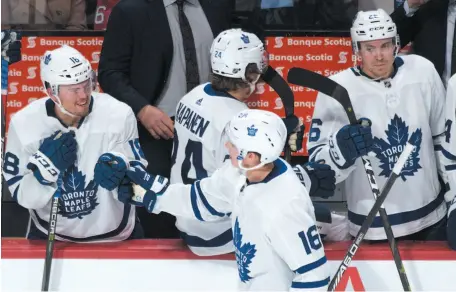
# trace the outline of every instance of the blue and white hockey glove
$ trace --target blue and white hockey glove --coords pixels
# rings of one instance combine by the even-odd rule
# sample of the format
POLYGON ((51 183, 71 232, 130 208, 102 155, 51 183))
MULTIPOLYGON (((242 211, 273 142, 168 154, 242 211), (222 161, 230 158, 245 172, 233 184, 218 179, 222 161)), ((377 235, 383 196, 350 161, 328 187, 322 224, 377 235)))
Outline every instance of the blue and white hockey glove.
POLYGON ((6 30, 1 32, 1 51, 2 59, 4 59, 9 63, 7 64, 12 64, 21 60, 21 34, 14 31, 6 30))
POLYGON ((71 131, 64 133, 61 131, 57 131, 51 136, 45 139, 37 152, 30 157, 27 168, 32 170, 37 180, 44 185, 50 185, 56 182, 60 172, 64 171, 69 167, 74 164, 77 158, 77 143, 75 137, 75 133, 71 131))
POLYGON ((447 237, 449 245, 453 250, 456 250, 456 197, 455 197, 448 207, 448 211, 447 232, 447 237))
POLYGON ((304 126, 300 119, 294 115, 290 116, 282 119, 287 129, 288 143, 289 146, 291 151, 294 152, 301 150, 303 147, 303 140, 305 127, 304 126))
POLYGON ((155 176, 150 174, 140 165, 132 166, 127 170, 127 176, 133 183, 133 189, 134 195, 132 198, 133 201, 143 206, 151 213, 153 210, 158 196, 164 193, 169 184, 168 179, 164 177, 159 175, 155 176))
POLYGON ((118 188, 118 195, 117 199, 121 202, 125 204, 131 204, 137 206, 142 206, 142 204, 132 200, 134 196, 133 185, 131 180, 126 176, 125 176, 121 182, 118 188))
POLYGON ((331 136, 329 140, 330 151, 330 155, 334 163, 341 169, 349 167, 355 163, 356 159, 367 154, 371 151, 373 144, 373 140, 370 120, 364 118, 360 119, 358 124, 354 125, 346 125, 339 130, 335 136, 331 136))
POLYGON ((301 166, 302 165, 297 165, 293 167, 296 174, 308 191, 311 197, 319 197, 327 199, 334 195, 336 180, 335 175, 335 171, 332 170, 329 165, 319 163, 319 161, 315 162, 310 162, 301 166))
POLYGON ((120 185, 126 174, 127 168, 127 160, 119 153, 103 153, 99 158, 95 166, 94 173, 94 179, 96 183, 107 190, 112 191, 120 185))

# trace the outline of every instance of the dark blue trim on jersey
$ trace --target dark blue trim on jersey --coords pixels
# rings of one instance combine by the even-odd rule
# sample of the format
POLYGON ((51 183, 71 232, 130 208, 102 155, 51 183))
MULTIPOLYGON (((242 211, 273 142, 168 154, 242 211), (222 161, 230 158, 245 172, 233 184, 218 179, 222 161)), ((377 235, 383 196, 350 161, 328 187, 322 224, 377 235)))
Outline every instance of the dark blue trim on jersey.
MULTIPOLYGON (((437 209, 444 201, 444 197, 446 190, 444 182, 439 175, 439 182, 441 186, 441 189, 437 197, 432 201, 426 205, 418 209, 410 211, 402 212, 394 214, 388 215, 388 220, 391 226, 408 223, 421 219, 425 217, 437 209)), ((350 222, 356 225, 361 226, 365 220, 366 216, 349 211, 348 212, 348 218, 350 222)), ((383 227, 383 225, 381 217, 377 216, 374 220, 370 227, 373 228, 378 228, 383 227)))
POLYGON ((209 212, 211 215, 221 217, 225 217, 226 214, 219 212, 214 208, 212 207, 205 197, 200 185, 200 181, 198 180, 192 185, 191 190, 191 200, 192 208, 194 212, 196 218, 201 221, 204 221, 199 210, 197 202, 199 196, 200 199, 204 206, 209 212))
POLYGON ((192 184, 190 194, 190 199, 192 207, 193 212, 196 218, 201 221, 205 221, 204 220, 201 215, 200 211, 198 207, 196 190, 195 189, 195 184, 192 184))
MULTIPOLYGON (((91 236, 83 238, 76 238, 68 236, 63 235, 56 233, 56 236, 68 240, 76 242, 86 242, 105 239, 114 237, 120 234, 126 227, 128 223, 130 212, 132 205, 128 204, 124 204, 123 216, 119 226, 115 229, 109 232, 103 234, 91 236)), ((33 211, 37 219, 39 224, 46 230, 48 230, 48 222, 40 218, 35 209, 33 211)), ((72 219, 75 220, 80 220, 78 219, 72 219)))
POLYGON ((301 268, 296 269, 294 272, 298 274, 304 274, 313 270, 323 265, 327 262, 327 260, 326 256, 321 257, 323 258, 318 259, 318 260, 300 267, 301 268))
POLYGON ((445 170, 450 171, 456 170, 456 164, 451 164, 453 165, 449 165, 445 166, 445 170))
POLYGON ((252 185, 260 183, 267 183, 270 181, 286 172, 288 167, 287 166, 281 159, 278 159, 273 162, 273 164, 274 166, 271 172, 260 182, 247 182, 247 185, 252 185))
POLYGON ((456 160, 456 156, 444 149, 442 145, 434 145, 434 151, 441 151, 444 157, 451 160, 456 160))
MULTIPOLYGON (((48 116, 56 118, 65 128, 68 128, 68 126, 60 120, 57 116, 55 112, 55 106, 56 106, 54 102, 51 98, 48 98, 45 103, 46 111, 48 116)), ((90 99, 89 110, 88 114, 90 114, 92 112, 94 101, 93 97, 91 95, 90 99)), ((84 121, 86 117, 82 117, 79 122, 77 128, 78 128, 81 126, 84 121)))
POLYGON ((12 186, 13 185, 22 179, 24 177, 21 175, 17 175, 19 176, 16 176, 10 179, 6 182, 8 186, 12 186))
POLYGON ((18 192, 20 185, 18 185, 14 191, 13 195, 12 197, 14 201, 18 202, 17 198, 18 192))
POLYGON ((204 91, 207 95, 211 96, 224 97, 231 98, 237 100, 237 99, 228 93, 229 92, 223 91, 218 91, 214 89, 210 83, 205 86, 204 87, 204 91))
POLYGON ((320 281, 306 282, 292 282, 291 288, 302 289, 308 289, 324 287, 328 285, 330 281, 330 277, 320 281))
MULTIPOLYGON (((361 68, 360 66, 355 67, 357 68, 353 67, 350 68, 354 75, 357 76, 363 76, 373 81, 378 82, 385 81, 382 79, 383 80, 377 79, 375 79, 366 74, 361 68)), ((400 57, 396 57, 393 63, 393 71, 390 77, 386 79, 392 78, 390 79, 392 79, 395 77, 399 69, 403 64, 404 66, 404 60, 400 57)))
POLYGON ((214 247, 220 247, 232 242, 233 238, 233 236, 231 228, 217 236, 211 239, 207 240, 197 236, 189 235, 188 234, 184 232, 180 232, 181 237, 188 246, 197 247, 205 247, 209 248, 214 247))

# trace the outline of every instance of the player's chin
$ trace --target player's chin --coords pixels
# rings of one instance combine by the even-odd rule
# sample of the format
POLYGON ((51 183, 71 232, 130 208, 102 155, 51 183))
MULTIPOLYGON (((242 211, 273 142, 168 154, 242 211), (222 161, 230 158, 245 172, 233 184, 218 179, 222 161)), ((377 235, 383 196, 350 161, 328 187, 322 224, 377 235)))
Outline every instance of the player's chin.
POLYGON ((73 113, 73 114, 78 116, 83 117, 87 116, 89 112, 89 105, 85 105, 81 106, 82 105, 76 105, 74 110, 73 113))

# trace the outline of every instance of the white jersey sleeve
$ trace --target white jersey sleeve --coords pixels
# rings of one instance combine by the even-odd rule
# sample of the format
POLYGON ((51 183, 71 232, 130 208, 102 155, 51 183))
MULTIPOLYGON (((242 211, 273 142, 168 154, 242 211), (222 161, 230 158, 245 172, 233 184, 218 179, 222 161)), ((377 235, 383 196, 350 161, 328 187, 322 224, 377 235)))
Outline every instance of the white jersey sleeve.
POLYGON ((302 291, 303 289, 314 290, 321 290, 327 287, 330 280, 328 267, 323 245, 315 221, 302 206, 306 206, 307 202, 299 198, 291 200, 285 207, 287 212, 280 212, 282 215, 270 221, 270 226, 267 235, 273 248, 294 273, 294 277, 291 284, 290 291, 302 291))
POLYGON ((322 93, 318 93, 310 128, 307 146, 309 157, 309 161, 314 161, 323 160, 325 164, 328 164, 336 173, 336 182, 338 183, 344 180, 355 168, 354 164, 348 168, 344 168, 335 161, 333 159, 330 154, 330 145, 329 141, 331 137, 337 133, 341 128, 349 123, 348 117, 340 104, 330 97, 322 93))
POLYGON ((140 164, 145 168, 147 165, 147 161, 143 152, 140 145, 139 140, 136 117, 130 107, 126 107, 122 106, 121 108, 123 112, 122 114, 122 118, 117 119, 111 119, 116 121, 113 127, 118 127, 118 130, 114 131, 111 138, 110 152, 114 154, 119 154, 124 157, 129 161, 131 165, 140 164))
POLYGON ((234 196, 238 194, 240 189, 245 182, 245 178, 227 161, 222 168, 215 171, 212 176, 197 181, 190 185, 186 185, 181 183, 171 184, 162 195, 157 198, 157 202, 154 209, 154 213, 166 212, 178 217, 194 219, 201 221, 216 221, 225 218, 230 215, 234 196))
POLYGON ((28 145, 24 145, 21 140, 21 133, 18 131, 25 131, 17 127, 18 119, 23 118, 22 117, 13 117, 11 120, 8 133, 7 140, 6 150, 4 158, 3 171, 5 179, 13 199, 15 200, 22 206, 29 209, 37 209, 42 208, 47 205, 57 189, 56 183, 49 185, 43 185, 36 179, 32 171, 26 168, 31 156, 35 153, 37 149, 32 149, 28 145))
POLYGON ((433 99, 430 124, 434 141, 434 147, 438 172, 450 190, 445 195, 445 199, 447 202, 451 202, 455 195, 456 185, 456 128, 454 128, 456 104, 456 80, 454 77, 449 80, 446 94, 442 83, 436 71, 434 72, 435 86, 431 90, 433 99))

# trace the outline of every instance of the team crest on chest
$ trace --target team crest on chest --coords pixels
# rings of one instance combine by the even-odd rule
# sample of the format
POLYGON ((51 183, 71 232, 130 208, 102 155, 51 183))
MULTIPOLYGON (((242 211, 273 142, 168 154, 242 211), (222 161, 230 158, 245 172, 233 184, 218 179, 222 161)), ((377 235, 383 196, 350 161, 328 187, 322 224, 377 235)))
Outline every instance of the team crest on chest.
POLYGON ((385 132, 387 136, 387 140, 385 140, 374 136, 373 145, 373 150, 380 161, 380 167, 382 170, 380 175, 388 178, 399 157, 405 147, 407 141, 411 139, 412 143, 416 146, 414 150, 408 159, 401 173, 402 180, 405 181, 407 176, 413 176, 418 170, 422 168, 419 163, 420 159, 419 155, 422 138, 422 132, 420 128, 417 129, 409 135, 409 127, 399 116, 395 115, 388 125, 388 128, 385 132))
POLYGON ((240 280, 244 283, 248 282, 252 277, 248 274, 250 273, 249 266, 255 256, 256 252, 255 244, 252 244, 248 242, 243 243, 242 240, 243 234, 242 236, 241 229, 239 223, 238 218, 236 218, 234 227, 233 232, 233 240, 235 248, 235 252, 238 269, 240 280))
POLYGON ((81 219, 85 216, 91 214, 94 209, 99 205, 97 195, 98 185, 92 180, 86 185, 86 177, 76 166, 72 166, 67 172, 63 180, 63 187, 61 191, 61 196, 59 200, 59 214, 67 218, 72 219, 77 218, 81 219))

